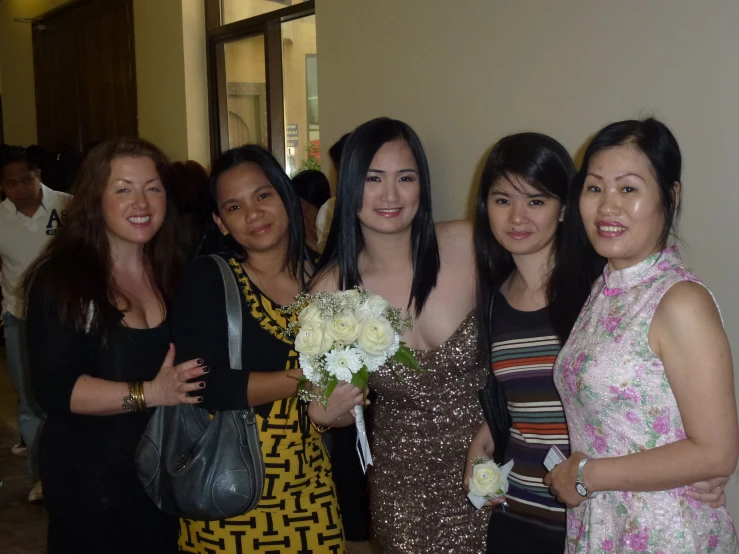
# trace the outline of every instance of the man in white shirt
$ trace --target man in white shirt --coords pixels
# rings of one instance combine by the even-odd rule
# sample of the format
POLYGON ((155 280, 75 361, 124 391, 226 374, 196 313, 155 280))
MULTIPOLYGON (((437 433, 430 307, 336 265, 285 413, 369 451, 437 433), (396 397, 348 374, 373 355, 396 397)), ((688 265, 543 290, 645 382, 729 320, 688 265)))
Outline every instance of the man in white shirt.
POLYGON ((29 471, 34 485, 28 497, 31 502, 43 500, 38 465, 38 440, 44 416, 33 398, 26 346, 23 279, 27 270, 40 255, 56 233, 64 218, 70 195, 52 190, 43 185, 40 180, 41 176, 37 161, 29 157, 24 147, 9 147, 0 154, 0 188, 7 198, 0 205, 0 258, 2 262, 2 318, 4 326, 8 372, 19 396, 19 432, 27 448, 29 471))

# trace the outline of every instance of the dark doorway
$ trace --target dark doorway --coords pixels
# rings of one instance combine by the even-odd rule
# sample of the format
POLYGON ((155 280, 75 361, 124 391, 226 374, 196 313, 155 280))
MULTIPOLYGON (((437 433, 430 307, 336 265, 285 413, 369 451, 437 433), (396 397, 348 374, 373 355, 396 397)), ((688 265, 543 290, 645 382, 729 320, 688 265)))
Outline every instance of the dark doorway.
POLYGON ((34 20, 33 39, 38 143, 51 152, 61 144, 69 144, 81 151, 89 143, 123 135, 137 135, 137 113, 132 0, 83 0, 67 4, 34 20))

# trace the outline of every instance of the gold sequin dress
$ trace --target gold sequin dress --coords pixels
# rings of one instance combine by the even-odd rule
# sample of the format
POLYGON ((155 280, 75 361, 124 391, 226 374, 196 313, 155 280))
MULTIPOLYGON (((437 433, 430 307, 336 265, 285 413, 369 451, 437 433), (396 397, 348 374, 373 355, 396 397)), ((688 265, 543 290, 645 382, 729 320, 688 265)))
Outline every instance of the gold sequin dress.
POLYGON ((417 375, 397 364, 392 368, 402 376, 402 383, 395 379, 391 370, 387 366, 371 376, 370 385, 377 393, 372 414, 372 452, 375 466, 369 471, 371 512, 374 534, 383 554, 409 553, 420 554, 443 553, 463 554, 484 552, 489 514, 487 510, 475 510, 466 497, 461 485, 467 447, 482 418, 477 391, 484 386, 487 373, 486 361, 477 346, 476 318, 470 313, 448 340, 434 350, 413 350, 419 362, 429 373, 417 375))

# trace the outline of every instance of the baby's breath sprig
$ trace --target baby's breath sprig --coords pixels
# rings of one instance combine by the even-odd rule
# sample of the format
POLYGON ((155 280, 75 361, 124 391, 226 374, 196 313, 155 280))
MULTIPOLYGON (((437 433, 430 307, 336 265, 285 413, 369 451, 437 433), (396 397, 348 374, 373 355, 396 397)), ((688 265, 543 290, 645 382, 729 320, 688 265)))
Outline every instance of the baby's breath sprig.
POLYGON ((489 458, 482 456, 475 456, 471 461, 471 465, 477 465, 491 461, 491 458, 489 458))
POLYGON ((409 312, 404 315, 400 309, 392 307, 388 307, 385 311, 384 315, 395 331, 400 335, 402 335, 413 329, 414 322, 413 315, 409 312))

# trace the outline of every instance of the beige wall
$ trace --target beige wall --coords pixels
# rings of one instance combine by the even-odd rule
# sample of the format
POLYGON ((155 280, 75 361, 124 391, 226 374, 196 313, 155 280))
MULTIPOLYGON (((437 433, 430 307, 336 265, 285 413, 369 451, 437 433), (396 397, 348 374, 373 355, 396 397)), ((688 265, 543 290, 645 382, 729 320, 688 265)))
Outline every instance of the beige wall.
MULTIPOLYGON (((684 153, 684 210, 681 233, 687 244, 683 249, 689 263, 717 294, 735 356, 739 360, 739 296, 733 286, 739 276, 739 242, 736 227, 736 209, 739 204, 739 64, 735 63, 739 45, 739 4, 734 0, 669 0, 606 2, 578 0, 512 2, 505 0, 372 0, 316 0, 322 141, 326 146, 363 121, 383 114, 409 122, 421 136, 430 161, 436 220, 464 217, 473 177, 487 149, 502 135, 530 129, 553 135, 575 153, 586 139, 607 122, 652 113, 663 120, 675 131, 684 153)), ((735 478, 727 490, 735 517, 739 523, 739 488, 735 478)))
MULTIPOLYGON (((204 9, 202 0, 134 0, 134 26, 136 58, 139 134, 160 146, 174 159, 194 159, 206 165, 209 161, 204 9)), ((64 3, 69 0, 1 0, 0 5, 0 70, 2 74, 5 142, 27 145, 37 141, 33 70, 33 60, 30 24, 14 22, 15 17, 35 17, 64 3)))
POLYGON ((181 0, 134 0, 134 25, 136 61, 137 94, 140 136, 153 142, 166 150, 167 154, 174 159, 185 159, 187 155, 187 134, 186 107, 183 43, 182 8, 181 0))

